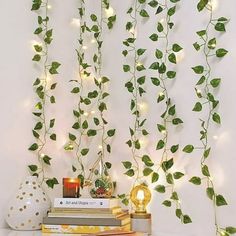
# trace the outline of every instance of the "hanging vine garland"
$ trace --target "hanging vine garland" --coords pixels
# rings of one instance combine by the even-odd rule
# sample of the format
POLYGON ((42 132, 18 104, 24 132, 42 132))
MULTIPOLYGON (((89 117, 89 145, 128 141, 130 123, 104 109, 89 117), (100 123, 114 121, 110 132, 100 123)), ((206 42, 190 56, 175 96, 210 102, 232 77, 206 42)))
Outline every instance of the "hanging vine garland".
POLYGON ((207 113, 205 116, 203 114, 200 120, 201 122, 200 139, 202 146, 197 147, 190 144, 184 147, 183 151, 187 153, 191 153, 196 149, 202 150, 201 165, 201 170, 203 177, 194 176, 189 181, 193 184, 197 185, 206 184, 206 194, 213 204, 216 231, 216 235, 224 236, 225 235, 230 235, 236 233, 236 228, 230 226, 230 227, 223 228, 218 224, 217 207, 228 205, 223 195, 216 193, 215 187, 208 164, 208 160, 210 156, 211 148, 209 145, 210 138, 209 133, 212 123, 219 125, 221 124, 221 115, 216 111, 220 101, 214 97, 215 88, 218 88, 221 82, 221 78, 212 78, 212 64, 211 57, 222 58, 229 52, 226 49, 217 47, 218 41, 216 37, 212 36, 212 31, 221 32, 225 32, 225 26, 229 19, 222 17, 215 19, 213 15, 213 10, 212 1, 199 0, 197 7, 198 11, 206 10, 208 12, 209 18, 205 29, 198 31, 199 40, 193 44, 194 48, 204 56, 205 62, 204 64, 195 66, 192 68, 195 74, 200 75, 201 77, 196 84, 195 91, 199 101, 194 106, 193 111, 199 113, 203 111, 207 113))
POLYGON ((81 180, 81 185, 83 188, 85 177, 85 168, 83 159, 87 156, 89 152, 89 148, 84 140, 87 136, 86 130, 88 129, 89 125, 89 117, 90 119, 92 114, 91 107, 91 99, 96 97, 97 91, 90 92, 87 94, 85 94, 84 87, 88 78, 91 74, 89 70, 91 66, 86 62, 85 55, 85 50, 88 48, 85 44, 85 33, 91 32, 89 28, 86 24, 85 13, 85 4, 84 0, 80 0, 80 5, 78 9, 79 15, 80 24, 79 31, 79 37, 78 42, 79 46, 76 50, 77 60, 78 60, 79 78, 78 80, 70 80, 75 84, 70 93, 77 95, 79 100, 77 107, 73 110, 73 114, 75 118, 75 122, 72 126, 73 130, 78 132, 78 136, 73 133, 69 133, 69 138, 70 142, 65 145, 64 149, 68 151, 75 149, 75 154, 77 161, 75 165, 73 162, 72 169, 73 172, 77 173, 77 177, 81 180))
POLYGON ((34 32, 35 35, 38 35, 42 42, 36 43, 33 45, 35 52, 35 54, 32 60, 42 66, 43 75, 35 80, 33 85, 39 101, 35 104, 33 115, 37 120, 35 125, 32 131, 34 136, 36 140, 29 148, 30 151, 34 151, 36 153, 38 160, 39 165, 30 165, 28 166, 31 173, 41 179, 41 183, 46 183, 48 187, 52 188, 59 182, 55 177, 49 178, 46 176, 45 169, 46 166, 51 165, 51 157, 44 153, 47 144, 49 139, 56 142, 56 134, 52 131, 55 124, 55 118, 51 119, 47 117, 46 110, 49 102, 52 104, 56 103, 56 99, 52 92, 56 87, 57 83, 51 82, 52 78, 50 77, 58 73, 57 69, 60 67, 60 63, 56 61, 49 63, 48 60, 48 47, 51 43, 53 39, 53 29, 49 29, 49 22, 48 9, 50 8, 49 1, 33 0, 32 11, 36 11, 41 10, 43 15, 38 15, 38 26, 34 32))
MULTIPOLYGON (((131 150, 132 156, 133 161, 122 161, 123 165, 126 170, 124 174, 130 177, 135 177, 134 185, 138 181, 143 181, 143 176, 149 176, 153 172, 150 167, 154 165, 150 158, 147 154, 142 155, 142 147, 141 138, 146 136, 149 134, 145 127, 146 118, 143 117, 141 109, 141 101, 144 93, 146 93, 144 88, 146 80, 145 73, 146 69, 142 62, 142 59, 145 54, 146 49, 138 47, 136 42, 137 40, 138 18, 139 16, 143 18, 148 18, 149 16, 148 12, 144 8, 144 3, 147 1, 141 0, 135 0, 132 6, 128 9, 127 13, 130 17, 130 21, 126 22, 126 29, 129 33, 129 37, 122 43, 128 48, 122 51, 123 57, 132 56, 132 63, 123 65, 123 71, 131 76, 128 81, 125 86, 131 95, 130 108, 131 114, 132 112, 134 122, 132 127, 129 128, 130 135, 130 139, 126 143, 131 150), (141 165, 141 161, 146 165, 142 170, 141 165)), ((128 206, 129 200, 129 195, 125 194, 118 195, 124 204, 128 206)))
POLYGON ((90 170, 90 173, 87 179, 88 182, 91 181, 93 175, 98 173, 97 165, 99 164, 100 171, 104 172, 105 175, 108 175, 107 170, 111 168, 111 163, 105 160, 106 154, 111 152, 111 147, 110 143, 111 139, 115 134, 115 129, 109 129, 108 126, 109 124, 105 116, 105 112, 107 109, 106 99, 109 97, 109 93, 107 91, 107 85, 110 80, 108 77, 104 76, 102 71, 103 69, 103 56, 102 52, 104 24, 107 25, 108 29, 112 29, 114 24, 116 20, 116 15, 106 16, 105 13, 107 10, 111 9, 110 4, 108 0, 100 0, 100 16, 93 14, 90 15, 90 18, 93 24, 90 29, 93 34, 94 39, 96 43, 96 47, 97 51, 93 54, 94 83, 97 89, 87 95, 91 98, 96 98, 97 107, 98 115, 94 116, 93 120, 95 127, 88 127, 87 134, 88 137, 92 137, 97 135, 99 140, 99 148, 98 157, 90 170))
POLYGON ((163 122, 157 124, 158 133, 163 137, 157 142, 156 149, 162 151, 161 161, 158 165, 159 167, 155 173, 153 169, 152 183, 156 183, 158 181, 160 173, 164 173, 166 184, 158 184, 155 188, 156 192, 163 193, 170 192, 170 197, 161 204, 167 207, 171 207, 174 203, 176 210, 176 216, 180 219, 182 223, 187 224, 192 222, 188 214, 184 214, 182 208, 179 196, 176 190, 175 182, 184 176, 184 173, 176 171, 176 172, 171 171, 174 165, 174 159, 172 156, 179 150, 179 144, 170 145, 169 136, 170 136, 169 131, 171 126, 176 127, 182 124, 184 122, 177 115, 176 110, 176 106, 170 97, 169 93, 168 84, 170 80, 173 81, 176 76, 176 71, 170 69, 173 64, 177 64, 177 58, 176 54, 182 50, 182 47, 176 43, 170 44, 170 32, 174 26, 174 22, 172 22, 172 17, 176 12, 177 3, 180 0, 166 0, 162 2, 153 0, 149 2, 149 5, 156 10, 156 14, 163 15, 163 19, 158 22, 157 27, 157 31, 150 36, 150 39, 155 42, 162 40, 164 44, 164 48, 157 48, 155 52, 156 60, 150 65, 149 69, 157 71, 157 77, 151 77, 152 84, 159 88, 159 93, 157 99, 157 104, 164 104, 164 111, 161 116, 161 121, 163 122))

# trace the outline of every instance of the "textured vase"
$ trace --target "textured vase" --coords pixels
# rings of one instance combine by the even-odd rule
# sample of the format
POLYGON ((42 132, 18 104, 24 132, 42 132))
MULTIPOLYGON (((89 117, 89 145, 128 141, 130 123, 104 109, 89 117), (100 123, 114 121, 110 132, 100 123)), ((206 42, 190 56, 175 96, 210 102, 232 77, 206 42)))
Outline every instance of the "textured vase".
POLYGON ((43 190, 41 186, 38 182, 37 177, 33 176, 28 176, 25 181, 21 184, 17 194, 10 200, 5 219, 8 224, 12 229, 19 230, 34 230, 41 229, 42 221, 43 217, 45 217, 50 207, 50 201, 46 194, 43 190))

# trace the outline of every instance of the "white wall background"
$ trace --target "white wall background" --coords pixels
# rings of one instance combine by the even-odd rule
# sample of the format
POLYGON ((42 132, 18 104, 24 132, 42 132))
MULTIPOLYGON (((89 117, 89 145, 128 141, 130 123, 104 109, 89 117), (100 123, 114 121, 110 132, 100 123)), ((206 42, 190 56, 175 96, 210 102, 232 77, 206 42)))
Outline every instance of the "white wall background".
MULTIPOLYGON (((34 162, 34 156, 26 150, 32 142, 31 130, 34 122, 31 113, 35 95, 32 90, 32 83, 38 72, 31 61, 32 56, 31 43, 36 22, 36 15, 30 11, 32 1, 6 1, 0 0, 0 22, 1 27, 0 52, 0 79, 1 83, 0 104, 1 111, 0 126, 0 228, 5 225, 3 211, 9 197, 15 192, 20 182, 27 174, 26 164, 34 162)), ((217 95, 221 103, 219 111, 222 115, 222 126, 211 128, 212 136, 217 134, 218 140, 211 139, 213 150, 210 162, 218 192, 224 194, 230 206, 218 209, 219 221, 222 226, 235 225, 236 205, 235 174, 236 158, 235 154, 236 126, 236 110, 235 103, 236 99, 235 72, 236 50, 235 42, 236 34, 236 18, 235 14, 236 0, 225 0, 220 2, 215 15, 230 18, 230 22, 227 26, 227 33, 219 37, 219 45, 228 49, 229 53, 225 59, 215 64, 214 71, 215 75, 223 78, 221 87, 217 95)), ((58 141, 48 151, 54 157, 53 164, 56 170, 52 173, 60 179, 68 174, 70 167, 70 159, 63 149, 67 134, 73 121, 71 113, 73 107, 76 103, 69 92, 71 88, 68 82, 75 75, 76 59, 74 51, 79 30, 70 25, 71 19, 77 15, 77 1, 58 1, 52 0, 51 23, 54 30, 54 40, 50 50, 50 56, 63 64, 57 77, 58 85, 56 91, 57 105, 52 111, 57 120, 58 141)), ((106 34, 104 41, 104 73, 112 79, 110 84, 109 121, 117 130, 117 134, 113 144, 112 162, 116 164, 112 174, 118 185, 118 192, 128 191, 127 181, 132 182, 120 174, 124 171, 120 163, 122 159, 130 159, 130 151, 125 143, 128 138, 128 126, 132 123, 128 105, 129 95, 124 87, 127 75, 122 72, 122 64, 124 60, 121 54, 122 48, 122 41, 127 37, 124 27, 127 20, 126 11, 131 1, 112 0, 112 5, 116 12, 118 19, 113 31, 106 34)), ((177 111, 179 115, 185 122, 182 130, 173 133, 173 140, 177 140, 182 147, 188 143, 198 144, 199 127, 198 116, 191 111, 195 102, 194 85, 197 79, 190 70, 192 66, 200 63, 202 59, 193 49, 192 44, 197 38, 195 32, 204 26, 206 17, 205 13, 198 14, 196 10, 196 1, 183 0, 175 17, 176 29, 171 36, 171 42, 177 42, 184 46, 185 58, 178 66, 178 74, 176 82, 170 87, 170 93, 177 105, 177 111)), ((211 202, 206 198, 204 188, 192 186, 187 180, 191 176, 199 173, 199 156, 197 152, 191 155, 185 155, 181 152, 176 156, 177 162, 177 168, 186 172, 187 176, 177 187, 182 199, 184 211, 192 217, 193 223, 188 225, 181 225, 174 215, 174 211, 166 208, 160 204, 164 199, 162 195, 154 193, 150 207, 153 217, 153 229, 156 234, 160 232, 173 233, 173 235, 190 236, 214 235, 213 212, 211 202)), ((150 35, 157 20, 153 19, 150 23, 144 23, 139 32, 141 40, 139 40, 140 46, 147 47, 151 50, 155 48, 155 44, 151 44, 146 36, 150 35)), ((149 128, 151 132, 159 119, 161 108, 154 103, 150 103, 149 110, 146 115, 149 121, 149 128)), ((159 159, 160 154, 153 152, 157 135, 152 131, 147 149, 154 159, 159 159)), ((149 82, 147 101, 152 101, 157 93, 149 82)), ((61 192, 61 185, 49 193, 51 197, 59 196, 61 192)), ((94 0, 88 3, 95 10, 94 0)), ((153 55, 148 55, 147 62, 151 62, 153 55)))

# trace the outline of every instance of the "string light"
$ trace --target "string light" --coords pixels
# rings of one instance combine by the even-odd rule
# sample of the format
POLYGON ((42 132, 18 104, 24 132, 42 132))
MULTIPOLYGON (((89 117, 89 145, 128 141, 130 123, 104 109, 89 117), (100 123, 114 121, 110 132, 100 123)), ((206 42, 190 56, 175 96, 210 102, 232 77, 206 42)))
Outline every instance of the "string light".
POLYGON ((166 130, 162 130, 161 132, 162 134, 166 134, 166 130))
POLYGON ((92 109, 91 114, 95 114, 97 112, 93 110, 92 109))
POLYGON ((139 62, 135 65, 139 67, 143 65, 141 62, 139 62))
POLYGON ((96 41, 97 40, 93 39, 90 41, 92 44, 96 43, 96 41))
POLYGON ((216 135, 214 135, 213 138, 214 140, 218 140, 218 136, 216 135))
POLYGON ((85 116, 87 117, 89 114, 88 112, 85 112, 84 115, 85 116))
POLYGON ((103 148, 102 145, 99 145, 98 148, 99 149, 101 150, 103 148))
POLYGON ((142 103, 138 103, 138 105, 139 109, 143 112, 147 112, 148 108, 148 106, 146 102, 140 102, 142 103))
POLYGON ((166 21, 165 20, 163 17, 160 21, 161 25, 162 24, 166 21))
POLYGON ((78 18, 72 18, 71 22, 71 26, 72 25, 76 27, 80 27, 81 23, 80 24, 80 19, 78 18))
POLYGON ((107 8, 109 9, 105 9, 106 16, 109 17, 110 17, 114 15, 114 9, 111 7, 107 8))
POLYGON ((178 63, 182 61, 183 61, 183 60, 185 56, 184 50, 182 50, 176 53, 176 62, 178 63))
POLYGON ((213 11, 217 10, 219 4, 218 0, 211 0, 208 4, 207 6, 213 11))
POLYGON ((146 137, 141 137, 139 140, 140 144, 142 148, 146 148, 148 145, 148 138, 146 137))
POLYGON ((87 50, 89 48, 85 45, 83 46, 82 47, 83 50, 87 50))
POLYGON ((161 92, 159 93, 159 97, 161 97, 165 95, 163 94, 165 93, 161 92))
POLYGON ((41 158, 44 158, 45 156, 44 152, 43 154, 42 152, 40 155, 41 158))
POLYGON ((102 79, 101 77, 97 79, 100 84, 102 80, 102 79))
POLYGON ((47 9, 50 9, 48 10, 52 9, 52 5, 47 5, 47 9))

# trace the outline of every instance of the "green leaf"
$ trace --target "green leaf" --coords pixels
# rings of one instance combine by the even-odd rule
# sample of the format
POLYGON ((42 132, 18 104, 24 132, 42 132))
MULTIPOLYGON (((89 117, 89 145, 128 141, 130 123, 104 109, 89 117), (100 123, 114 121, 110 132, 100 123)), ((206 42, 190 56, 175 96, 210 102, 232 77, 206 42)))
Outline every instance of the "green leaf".
POLYGON ((158 21, 157 30, 158 32, 162 32, 164 29, 163 25, 159 22, 158 21))
POLYGON ((143 173, 144 176, 148 176, 154 171, 150 168, 144 168, 143 173))
POLYGON ((176 216, 179 218, 181 218, 183 214, 181 209, 178 209, 177 207, 175 214, 176 212, 176 216))
POLYGON ((220 58, 224 57, 228 52, 226 49, 222 48, 221 48, 217 50, 216 51, 216 56, 220 58))
POLYGON ((193 45, 196 51, 199 51, 201 46, 200 46, 196 41, 193 45))
POLYGON ((148 5, 154 8, 158 6, 158 2, 155 0, 153 0, 149 2, 148 5))
POLYGON ((201 76, 201 77, 197 83, 196 85, 200 85, 204 83, 206 79, 206 77, 205 76, 201 76))
POLYGON ((228 232, 230 234, 235 234, 236 232, 236 228, 231 226, 227 227, 226 228, 226 232, 228 232))
POLYGON ((200 112, 202 109, 202 104, 199 102, 198 102, 193 106, 195 107, 191 110, 193 111, 200 112))
POLYGON ((102 84, 109 82, 110 81, 107 77, 103 76, 101 79, 101 83, 104 83, 102 84))
POLYGON ((91 31, 95 32, 99 32, 99 28, 98 25, 94 25, 91 27, 91 31))
POLYGON ((33 136, 38 139, 40 136, 36 131, 32 130, 33 136))
POLYGON ((205 176, 210 177, 210 173, 207 165, 204 165, 202 168, 202 174, 205 176))
POLYGON ((196 176, 193 177, 188 181, 196 185, 201 185, 201 178, 196 176))
POLYGON ((43 126, 43 123, 41 122, 37 122, 34 128, 34 130, 41 130, 43 126))
POLYGON ((156 191, 160 193, 165 193, 166 190, 164 185, 157 185, 155 188, 156 191))
POLYGON ((152 175, 152 181, 151 179, 152 183, 153 183, 157 182, 159 178, 159 174, 157 172, 153 172, 152 175))
POLYGON ((128 65, 123 65, 123 71, 126 72, 130 71, 130 66, 128 65))
POLYGON ((176 44, 173 44, 172 49, 174 52, 178 52, 182 50, 183 49, 180 45, 176 44))
POLYGON ((97 16, 95 14, 91 14, 90 16, 91 20, 95 22, 96 20, 97 22, 97 16))
POLYGON ((71 91, 71 93, 79 93, 80 92, 80 88, 78 87, 74 87, 71 91))
POLYGON ((54 141, 56 141, 56 134, 54 133, 50 135, 50 139, 54 141))
POLYGON ((89 150, 88 148, 85 148, 81 150, 81 154, 82 156, 86 156, 88 154, 89 150))
POLYGON ((154 70, 158 70, 159 68, 159 63, 157 62, 155 62, 151 64, 149 68, 150 69, 154 70))
POLYGON ((204 71, 204 67, 200 65, 194 67, 192 67, 193 71, 197 74, 202 74, 204 71))
POLYGON ((141 48, 137 50, 137 55, 140 56, 144 54, 146 50, 146 49, 141 48))
POLYGON ((170 53, 172 54, 169 54, 168 59, 170 62, 176 64, 177 63, 176 59, 176 55, 174 53, 170 53))
POLYGON ((174 118, 172 121, 173 126, 174 125, 178 125, 184 122, 179 118, 174 118))
POLYGON ((208 187, 206 190, 207 195, 209 199, 213 200, 215 196, 215 193, 213 188, 212 187, 208 187))
POLYGON ((129 169, 128 171, 124 173, 126 175, 130 177, 134 176, 135 173, 133 169, 129 169))
POLYGON ((42 50, 42 46, 38 45, 34 45, 34 48, 36 52, 41 52, 42 50))
POLYGON ((174 153, 179 149, 179 145, 175 145, 171 146, 170 150, 171 150, 172 153, 174 153))
POLYGON ((209 156, 211 149, 212 148, 209 148, 205 150, 204 153, 204 158, 207 158, 209 156))
POLYGON ((59 184, 58 180, 55 178, 51 178, 53 179, 48 179, 46 182, 46 183, 48 186, 49 187, 53 189, 55 187, 53 186, 59 184))
POLYGON ((171 184, 175 184, 174 183, 173 177, 171 173, 168 173, 166 177, 166 179, 167 183, 171 184))
POLYGON ((52 95, 50 98, 50 101, 52 104, 56 102, 55 99, 54 95, 53 97, 52 95))
POLYGON ((225 199, 222 195, 216 195, 216 204, 218 207, 221 206, 228 205, 225 199))
POLYGON ((175 172, 173 175, 174 179, 179 179, 183 177, 185 175, 181 172, 175 172))
POLYGON ((38 54, 34 55, 34 57, 32 59, 32 61, 37 61, 37 62, 41 60, 41 56, 38 54))
POLYGON ((107 131, 107 135, 110 137, 114 136, 116 130, 114 129, 109 130, 107 131))
POLYGON ((130 169, 132 167, 132 163, 128 161, 124 161, 123 163, 122 161, 123 166, 127 169, 130 169))
POLYGON ((192 223, 192 222, 191 218, 187 215, 184 215, 183 218, 183 223, 186 224, 192 223))
POLYGON ((144 76, 140 77, 137 79, 137 81, 139 85, 143 85, 145 83, 146 77, 144 76))
POLYGON ((202 30, 197 32, 198 36, 203 37, 205 34, 206 36, 206 30, 202 30))
POLYGON ((73 129, 77 129, 76 130, 80 128, 80 126, 79 122, 75 122, 72 127, 73 129))
POLYGON ((143 161, 145 165, 149 167, 152 167, 154 164, 150 157, 147 155, 143 155, 142 159, 142 163, 143 161))
POLYGON ((210 82, 210 83, 214 89, 215 88, 218 87, 221 81, 221 79, 219 78, 214 78, 216 79, 212 79, 210 82))
POLYGON ((58 83, 53 83, 50 88, 52 90, 56 88, 57 84, 58 83))
POLYGON ((94 136, 97 134, 97 131, 93 129, 89 129, 87 132, 87 134, 89 137, 94 136))
POLYGON ((169 8, 167 12, 168 16, 171 16, 175 14, 176 10, 176 6, 169 8))
POLYGON ((76 140, 76 136, 70 133, 69 134, 69 138, 71 141, 75 141, 76 140))
POLYGON ((168 114, 172 116, 175 115, 176 112, 175 105, 174 105, 170 107, 168 111, 168 114))
POLYGON ((163 54, 161 50, 157 49, 156 48, 155 55, 157 59, 161 59, 163 56, 163 54))
POLYGON ((174 200, 178 201, 179 199, 177 192, 173 192, 170 198, 173 200, 174 200))
POLYGON ((208 41, 208 48, 211 49, 215 49, 216 45, 216 38, 212 38, 212 39, 208 41))
POLYGON ((183 148, 183 152, 189 153, 193 152, 194 148, 194 146, 192 145, 187 145, 183 148))
POLYGON ((89 128, 88 127, 88 123, 86 119, 82 124, 82 128, 85 129, 89 128))
POLYGON ((140 12, 140 16, 145 17, 149 17, 149 16, 148 12, 144 9, 143 8, 140 12))
POLYGON ((217 123, 217 124, 221 124, 221 118, 219 114, 218 113, 214 113, 212 116, 213 121, 217 123))
POLYGON ((168 71, 167 73, 167 77, 170 79, 172 79, 176 77, 176 72, 174 71, 168 71))
POLYGON ((221 32, 225 32, 226 31, 225 26, 225 24, 221 22, 218 22, 215 26, 215 30, 221 32))
POLYGON ((158 131, 161 132, 166 131, 166 130, 165 126, 161 125, 162 124, 157 124, 158 131))
POLYGON ((44 163, 48 165, 51 165, 50 160, 53 158, 48 157, 50 156, 44 155, 43 160, 44 163))
POLYGON ((160 84, 160 80, 159 79, 155 77, 151 77, 151 79, 152 83, 156 86, 159 86, 160 84))
POLYGON ((162 206, 163 205, 167 207, 171 207, 171 201, 167 200, 166 200, 162 202, 162 206))
POLYGON ((164 148, 165 144, 166 143, 162 140, 159 140, 156 146, 156 150, 160 150, 160 149, 164 148))
POLYGON ((154 33, 149 37, 152 41, 158 41, 158 35, 154 33))
POLYGON ((209 0, 200 0, 198 4, 197 3, 197 8, 199 12, 203 10, 206 6, 208 4, 209 0))
POLYGON ((163 11, 163 7, 159 6, 158 7, 156 11, 156 14, 158 14, 162 12, 163 11))
POLYGON ((38 166, 36 165, 29 165, 28 168, 29 168, 31 172, 36 172, 38 170, 38 166))
POLYGON ((163 162, 161 166, 164 172, 165 172, 170 169, 171 169, 171 168, 174 164, 173 158, 172 158, 167 161, 163 161, 163 162))
POLYGON ((110 162, 105 162, 105 165, 107 169, 111 169, 112 165, 110 162))

